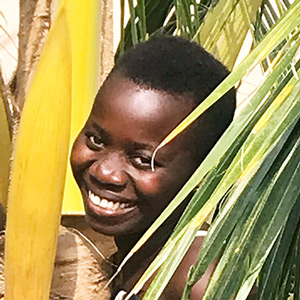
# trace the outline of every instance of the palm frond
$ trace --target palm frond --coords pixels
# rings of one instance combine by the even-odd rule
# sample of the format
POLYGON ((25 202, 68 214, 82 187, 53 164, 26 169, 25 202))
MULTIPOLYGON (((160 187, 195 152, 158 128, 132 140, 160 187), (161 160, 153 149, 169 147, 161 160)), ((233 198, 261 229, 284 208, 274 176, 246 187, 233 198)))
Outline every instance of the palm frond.
POLYGON ((203 46, 207 51, 211 53, 220 60, 230 69, 232 69, 242 46, 247 33, 249 30, 252 23, 255 19, 257 11, 261 4, 261 0, 253 1, 237 1, 233 0, 231 1, 221 0, 213 10, 209 11, 204 20, 204 21, 193 37, 193 39, 203 46))
POLYGON ((12 148, 10 136, 10 132, 8 120, 7 112, 5 108, 4 100, 2 95, 2 91, 4 87, 4 84, 2 80, 0 80, 0 147, 1 151, 0 160, 0 203, 5 207, 6 207, 8 195, 9 178, 10 170, 10 160, 12 148))
MULTIPOLYGON (((91 109, 95 96, 99 87, 100 77, 100 42, 101 22, 102 0, 93 0, 86 3, 78 0, 74 1, 70 0, 65 3, 67 14, 68 27, 70 28, 70 34, 72 53, 72 116, 70 144, 70 148, 85 122, 91 109)), ((67 173, 67 177, 63 205, 63 214, 84 214, 83 204, 81 195, 73 177, 70 165, 68 165, 67 173)))
MULTIPOLYGON (((202 208, 195 216, 194 212, 194 217, 191 222, 189 228, 190 231, 186 231, 186 227, 183 227, 183 229, 174 232, 169 241, 166 245, 162 252, 153 263, 142 277, 135 287, 132 291, 132 293, 137 293, 142 286, 165 260, 164 264, 166 267, 166 269, 157 275, 157 280, 155 279, 145 297, 145 299, 156 299, 157 295, 155 291, 161 292, 163 288, 161 283, 167 281, 169 277, 168 273, 170 272, 171 265, 176 265, 174 258, 170 261, 168 255, 177 249, 187 249, 191 239, 193 238, 197 229, 205 219, 210 212, 215 206, 218 202, 227 192, 229 187, 237 180, 244 168, 247 175, 246 178, 251 179, 258 169, 260 165, 257 162, 258 157, 253 157, 253 161, 250 160, 246 163, 244 159, 242 164, 239 162, 240 158, 238 157, 245 157, 242 149, 236 159, 235 158, 236 171, 239 170, 234 177, 231 178, 230 181, 223 179, 225 185, 222 189, 222 184, 220 183, 220 188, 216 190, 211 198, 209 202, 202 201, 202 208), (185 239, 190 232, 194 230, 194 234, 191 234, 190 238, 185 239), (163 280, 167 277, 166 281, 163 280), (249 166, 247 169, 247 164, 249 166)), ((125 259, 121 267, 126 261, 147 239, 158 226, 166 219, 169 214, 177 205, 192 190, 201 180, 207 172, 212 166, 201 174, 202 177, 199 176, 198 169, 196 172, 191 178, 189 182, 182 189, 169 206, 155 222, 152 226, 140 241, 136 245, 125 259), (195 174, 198 174, 197 178, 195 174)), ((274 142, 280 135, 272 126, 274 125, 274 118, 272 122, 269 120, 271 113, 267 111, 263 118, 260 122, 261 125, 257 125, 254 130, 256 134, 257 131, 266 130, 264 125, 269 124, 267 128, 271 128, 271 130, 275 130, 271 135, 272 139, 268 141, 269 146, 265 145, 260 149, 268 149, 274 142)), ((287 88, 280 93, 275 99, 274 104, 270 107, 271 111, 275 112, 276 108, 282 103, 285 103, 285 99, 289 99, 293 102, 295 98, 296 89, 292 97, 292 98, 287 97, 292 89, 287 88)), ((279 37, 278 35, 279 31, 281 38, 284 38, 284 35, 281 36, 286 25, 283 25, 283 20, 290 21, 290 15, 288 13, 274 29, 277 34, 274 34, 273 39, 274 42, 274 36, 279 37)), ((204 167, 208 160, 213 157, 214 150, 218 148, 218 145, 222 145, 225 149, 222 153, 226 152, 227 147, 221 141, 227 136, 226 133, 223 137, 212 151, 205 161, 201 165, 199 170, 204 167)), ((277 41, 271 47, 263 48, 263 51, 258 54, 258 57, 261 59, 271 51, 272 47, 276 47, 277 41)), ((231 76, 235 76, 236 73, 242 65, 244 70, 244 65, 253 53, 251 53, 249 58, 242 63, 227 79, 231 76)), ((265 137, 267 136, 262 133, 255 144, 261 145, 261 140, 263 136, 265 137)), ((184 254, 184 250, 182 255, 177 256, 177 265, 179 264, 180 260, 184 254)), ((295 120, 295 116, 290 115, 291 117, 289 124, 291 124, 295 120)), ((260 155, 260 160, 263 161, 265 156, 262 151, 260 155)), ((213 162, 220 161, 218 157, 214 157, 213 162)), ((295 81, 291 81, 291 87, 295 86, 295 81)), ((237 121, 239 117, 234 124, 240 128, 237 124, 242 124, 237 121)), ((252 146, 254 147, 252 152, 254 154, 258 150, 254 150, 256 146, 252 146)), ((292 52, 294 53, 298 46, 297 44, 292 52)), ((297 5, 292 6, 292 9, 297 9, 297 5)), ((290 107, 286 104, 285 112, 290 107)), ((295 22, 292 29, 292 27, 289 29, 292 31, 296 24, 295 22)), ((269 39, 267 36, 264 40, 265 43, 269 39)), ((298 12, 293 16, 297 19, 298 12)), ((295 106, 293 112, 297 115, 295 106)), ((259 102, 265 97, 263 95, 259 102)), ((226 172, 230 175, 230 170, 226 172)), ((284 127, 283 122, 282 124, 282 130, 284 127)), ((175 270, 176 266, 171 268, 175 270)), ((247 151, 247 153, 251 153, 251 151, 247 151)), ((190 203, 194 203, 192 199, 190 203)), ((288 32, 284 33, 288 35, 288 32)), ((231 86, 226 86, 229 88, 231 86)))
POLYGON ((65 179, 69 144, 71 113, 71 76, 70 37, 65 13, 62 9, 56 19, 50 32, 42 53, 40 62, 27 98, 23 111, 14 150, 10 190, 9 193, 5 253, 5 298, 10 299, 49 299, 50 287, 52 276, 65 179))
MULTIPOLYGON (((276 23, 280 17, 284 15, 285 11, 290 7, 291 1, 287 0, 283 1, 279 0, 272 4, 269 0, 263 0, 261 7, 258 11, 256 16, 256 20, 253 24, 253 28, 254 44, 258 43, 264 36, 276 23)), ((268 57, 268 58, 262 61, 263 70, 267 70, 270 66, 272 62, 276 55, 289 39, 285 39, 285 40, 273 50, 268 57)))
MULTIPOLYGON (((261 271, 258 284, 258 291, 259 299, 263 299, 267 300, 276 299, 277 297, 275 296, 277 287, 281 287, 277 290, 284 290, 280 285, 280 278, 283 271, 284 265, 288 257, 289 251, 293 245, 295 240, 297 244, 297 240, 296 236, 300 233, 298 233, 299 229, 300 207, 300 202, 298 198, 295 205, 292 209, 287 221, 283 229, 277 239, 261 271)), ((296 266, 296 270, 298 269, 296 266)), ((295 297, 297 299, 296 294, 295 297)))

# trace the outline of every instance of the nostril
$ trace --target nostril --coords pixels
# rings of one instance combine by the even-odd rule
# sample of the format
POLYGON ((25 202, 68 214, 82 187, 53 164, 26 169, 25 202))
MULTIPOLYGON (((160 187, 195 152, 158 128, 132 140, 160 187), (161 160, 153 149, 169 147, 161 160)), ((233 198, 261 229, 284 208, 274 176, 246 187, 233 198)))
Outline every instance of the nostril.
POLYGON ((90 182, 94 185, 99 189, 105 190, 109 190, 115 192, 122 192, 126 187, 128 182, 121 184, 115 182, 113 183, 105 181, 105 182, 102 181, 90 174, 90 182))
POLYGON ((89 171, 91 178, 94 182, 95 183, 105 185, 118 186, 122 186, 126 185, 128 178, 126 173, 121 166, 115 164, 111 161, 106 160, 104 161, 97 161, 92 164, 89 169, 89 171))

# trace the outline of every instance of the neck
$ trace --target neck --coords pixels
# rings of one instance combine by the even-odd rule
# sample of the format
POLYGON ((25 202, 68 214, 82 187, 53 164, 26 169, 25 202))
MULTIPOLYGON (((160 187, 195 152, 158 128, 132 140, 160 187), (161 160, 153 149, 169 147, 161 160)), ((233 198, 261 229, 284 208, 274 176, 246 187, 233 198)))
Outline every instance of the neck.
MULTIPOLYGON (((144 272, 151 262, 161 249, 171 234, 176 222, 170 222, 169 220, 162 225, 150 238, 129 260, 124 266, 122 270, 122 274, 120 278, 119 284, 126 290, 130 290, 144 272)), ((116 263, 120 264, 124 258, 129 252, 136 243, 142 236, 146 232, 144 231, 139 233, 115 238, 115 241, 118 248, 118 251, 115 256, 116 263)))
MULTIPOLYGON (((169 228, 167 231, 165 228, 159 228, 149 239, 135 255, 141 256, 142 255, 146 255, 147 257, 152 254, 158 252, 163 245, 169 237, 171 233, 173 228, 169 228)), ((117 246, 118 250, 118 255, 122 260, 129 252, 140 239, 144 235, 145 231, 144 232, 118 237, 115 238, 115 242, 117 246)))
MULTIPOLYGON (((154 253, 156 254, 162 247, 170 236, 180 216, 177 211, 173 215, 168 218, 156 231, 146 242, 138 252, 133 256, 145 254, 148 257, 154 253)), ((118 255, 122 260, 146 232, 147 228, 146 229, 137 233, 116 237, 115 238, 115 242, 117 246, 118 250, 118 255)))

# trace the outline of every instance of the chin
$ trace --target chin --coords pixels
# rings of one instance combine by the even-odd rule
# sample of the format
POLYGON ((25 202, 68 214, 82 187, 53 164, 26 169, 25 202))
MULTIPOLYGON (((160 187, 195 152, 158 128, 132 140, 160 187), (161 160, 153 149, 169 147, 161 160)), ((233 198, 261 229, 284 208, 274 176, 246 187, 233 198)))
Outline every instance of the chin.
POLYGON ((127 222, 115 224, 110 224, 98 221, 100 220, 92 214, 86 213, 85 217, 86 221, 93 230, 102 234, 109 236, 116 237, 114 238, 125 236, 134 235, 143 233, 146 229, 147 228, 142 228, 136 224, 132 224, 131 222, 127 222), (139 228, 139 230, 136 229, 139 228))

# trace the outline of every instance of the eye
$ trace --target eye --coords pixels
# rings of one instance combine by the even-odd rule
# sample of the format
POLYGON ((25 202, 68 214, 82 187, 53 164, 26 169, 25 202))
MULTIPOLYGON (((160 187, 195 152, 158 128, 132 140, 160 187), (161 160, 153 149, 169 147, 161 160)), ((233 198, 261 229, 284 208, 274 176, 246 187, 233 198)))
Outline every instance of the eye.
POLYGON ((135 167, 139 169, 146 170, 151 169, 151 157, 145 156, 136 156, 132 158, 132 162, 135 167))
POLYGON ((104 148, 104 144, 101 138, 101 137, 98 136, 93 134, 87 134, 87 145, 90 149, 95 150, 100 150, 104 148))

